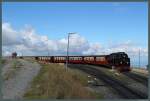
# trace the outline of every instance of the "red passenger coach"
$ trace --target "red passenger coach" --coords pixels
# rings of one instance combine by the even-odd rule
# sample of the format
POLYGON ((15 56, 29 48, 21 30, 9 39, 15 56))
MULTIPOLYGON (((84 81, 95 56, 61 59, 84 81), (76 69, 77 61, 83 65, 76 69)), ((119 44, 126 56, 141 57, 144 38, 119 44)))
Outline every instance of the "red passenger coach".
POLYGON ((69 62, 68 60, 69 63, 78 64, 82 64, 83 62, 83 57, 81 56, 69 56, 69 60, 68 58, 69 62))
POLYGON ((95 63, 101 65, 108 65, 108 60, 107 62, 106 56, 97 56, 95 60, 95 63))
MULTIPOLYGON (((107 55, 99 55, 83 56, 68 56, 68 63, 75 64, 85 64, 98 65, 102 65, 110 68, 114 67, 116 69, 121 72, 128 71, 132 70, 130 68, 130 59, 126 53, 124 52, 116 52, 118 53, 114 53, 107 55)), ((55 63, 66 63, 66 61, 67 57, 65 56, 42 56, 40 57, 35 57, 36 60, 48 62, 55 63)))

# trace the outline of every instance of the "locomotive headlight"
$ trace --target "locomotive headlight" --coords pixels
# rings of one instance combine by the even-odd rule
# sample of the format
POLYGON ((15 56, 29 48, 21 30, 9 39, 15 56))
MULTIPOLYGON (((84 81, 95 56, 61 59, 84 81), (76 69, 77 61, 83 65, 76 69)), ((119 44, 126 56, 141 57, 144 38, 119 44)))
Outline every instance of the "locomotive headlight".
POLYGON ((122 61, 119 63, 122 64, 122 61))

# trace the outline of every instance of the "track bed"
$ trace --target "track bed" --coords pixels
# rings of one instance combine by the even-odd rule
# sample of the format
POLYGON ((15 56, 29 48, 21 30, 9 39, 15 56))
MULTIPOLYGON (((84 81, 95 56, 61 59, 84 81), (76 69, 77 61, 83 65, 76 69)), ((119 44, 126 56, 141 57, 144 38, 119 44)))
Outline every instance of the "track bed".
POLYGON ((89 65, 74 64, 70 64, 69 67, 71 68, 75 68, 85 72, 91 75, 96 77, 97 79, 101 80, 107 85, 116 91, 118 94, 119 96, 120 94, 121 98, 128 99, 147 99, 148 97, 147 93, 144 93, 139 91, 135 89, 133 89, 123 83, 118 80, 114 78, 109 75, 108 75, 99 69, 93 68, 93 66, 89 65))

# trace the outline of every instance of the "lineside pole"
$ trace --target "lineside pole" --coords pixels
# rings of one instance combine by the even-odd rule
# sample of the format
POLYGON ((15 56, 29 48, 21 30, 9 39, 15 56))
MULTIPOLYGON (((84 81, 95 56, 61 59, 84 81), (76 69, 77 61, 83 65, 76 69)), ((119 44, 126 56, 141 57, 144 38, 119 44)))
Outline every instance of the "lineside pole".
POLYGON ((139 51, 139 69, 140 67, 140 60, 141 62, 140 55, 140 48, 139 51))
POLYGON ((68 61, 69 49, 69 33, 68 35, 68 40, 67 51, 66 64, 66 71, 68 67, 68 61))
POLYGON ((69 41, 70 35, 75 34, 77 33, 68 33, 68 40, 67 51, 66 64, 66 70, 68 67, 69 55, 69 41))

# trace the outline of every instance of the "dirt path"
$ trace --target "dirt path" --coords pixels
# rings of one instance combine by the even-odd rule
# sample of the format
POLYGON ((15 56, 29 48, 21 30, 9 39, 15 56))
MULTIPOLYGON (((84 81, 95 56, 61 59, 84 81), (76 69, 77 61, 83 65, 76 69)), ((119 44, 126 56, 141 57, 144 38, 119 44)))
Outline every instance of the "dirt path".
POLYGON ((2 71, 2 75, 4 80, 3 82, 2 89, 3 99, 21 99, 28 88, 29 86, 30 88, 30 84, 33 78, 36 76, 40 69, 41 68, 39 64, 35 62, 30 62, 22 59, 18 59, 14 60, 10 59, 11 60, 7 60, 7 64, 3 66, 2 71), (14 62, 14 61, 16 61, 15 65, 14 62))

